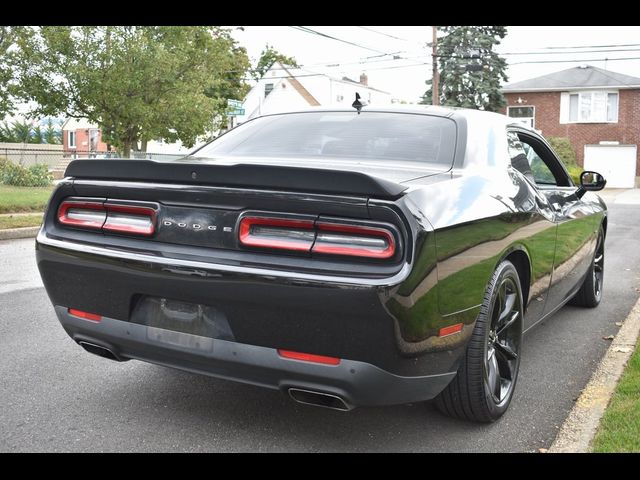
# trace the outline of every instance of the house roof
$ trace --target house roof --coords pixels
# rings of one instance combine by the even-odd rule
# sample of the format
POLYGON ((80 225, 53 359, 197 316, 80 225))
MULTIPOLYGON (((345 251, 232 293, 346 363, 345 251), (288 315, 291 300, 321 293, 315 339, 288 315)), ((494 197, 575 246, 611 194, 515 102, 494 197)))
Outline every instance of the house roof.
POLYGON ((629 88, 640 88, 640 78, 605 70, 594 66, 587 65, 572 68, 530 79, 505 85, 502 92, 554 91, 571 89, 602 88, 616 88, 620 89, 629 88))
POLYGON ((287 79, 294 88, 307 102, 311 106, 319 106, 320 104, 314 96, 298 81, 282 63, 278 62, 281 67, 286 73, 288 75, 287 79))

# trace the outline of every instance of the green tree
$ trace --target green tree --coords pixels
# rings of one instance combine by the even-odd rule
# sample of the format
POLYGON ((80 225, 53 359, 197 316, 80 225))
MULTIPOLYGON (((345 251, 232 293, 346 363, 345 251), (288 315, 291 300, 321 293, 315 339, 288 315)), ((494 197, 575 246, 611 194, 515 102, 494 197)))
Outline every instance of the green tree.
MULTIPOLYGON (((437 29, 445 35, 438 39, 438 62, 440 75, 439 92, 441 105, 464 107, 497 112, 506 104, 501 88, 501 81, 507 81, 506 68, 506 61, 493 50, 507 34, 506 27, 502 26, 445 26, 437 29)), ((432 86, 424 94, 421 103, 432 104, 432 86)), ((431 86, 431 79, 426 83, 431 86)))
POLYGON ((15 121, 10 128, 11 128, 12 141, 18 143, 32 143, 33 133, 32 125, 25 121, 15 121))
POLYGON ((255 67, 252 72, 252 75, 255 80, 261 79, 264 75, 272 66, 275 62, 279 62, 286 66, 290 66, 294 68, 298 67, 297 61, 293 58, 280 53, 271 46, 266 44, 255 67))
POLYGON ((52 119, 53 118, 48 118, 45 125, 45 129, 43 133, 43 137, 44 143, 51 144, 62 144, 62 131, 59 124, 52 119))
POLYGON ((14 78, 12 66, 15 56, 10 47, 14 44, 17 34, 21 31, 22 27, 12 26, 0 26, 0 118, 13 111, 13 104, 11 96, 11 90, 14 78))
POLYGON ((25 29, 18 38, 19 59, 16 70, 19 77, 18 95, 24 100, 37 103, 30 115, 62 115, 86 118, 100 127, 107 142, 119 148, 126 158, 140 141, 144 150, 150 139, 179 140, 189 148, 202 136, 215 127, 214 120, 224 118, 227 99, 214 96, 218 92, 234 93, 241 85, 237 78, 243 78, 250 65, 245 50, 237 47, 228 30, 218 27, 192 26, 85 26, 79 27, 49 26, 25 29))

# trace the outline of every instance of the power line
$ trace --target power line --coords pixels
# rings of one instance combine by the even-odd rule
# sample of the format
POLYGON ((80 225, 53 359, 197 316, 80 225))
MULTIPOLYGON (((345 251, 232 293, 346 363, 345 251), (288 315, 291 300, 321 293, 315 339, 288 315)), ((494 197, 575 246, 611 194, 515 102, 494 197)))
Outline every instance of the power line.
POLYGON ((578 46, 572 46, 562 47, 558 46, 540 47, 542 49, 570 49, 593 48, 602 48, 617 47, 621 47, 640 46, 639 42, 634 44, 618 44, 600 45, 578 46))
POLYGON ((610 58, 606 57, 604 58, 578 59, 562 60, 548 60, 530 61, 526 61, 510 63, 508 65, 530 64, 551 63, 579 63, 583 62, 606 61, 612 61, 635 60, 640 60, 640 57, 630 57, 610 58))
POLYGON ((300 26, 290 26, 290 28, 296 29, 307 33, 316 35, 336 41, 354 46, 360 48, 386 55, 390 55, 386 52, 365 46, 346 40, 341 39, 318 31, 306 27, 300 26))
POLYGON ((591 53, 619 52, 636 51, 640 51, 640 48, 630 48, 628 49, 614 49, 594 50, 572 51, 564 52, 560 51, 542 52, 504 52, 506 53, 495 52, 501 55, 551 55, 556 54, 563 55, 591 53))
POLYGON ((407 42, 411 42, 409 40, 391 35, 383 32, 377 31, 377 30, 362 26, 357 26, 357 28, 358 28, 378 34, 384 36, 394 39, 407 42))

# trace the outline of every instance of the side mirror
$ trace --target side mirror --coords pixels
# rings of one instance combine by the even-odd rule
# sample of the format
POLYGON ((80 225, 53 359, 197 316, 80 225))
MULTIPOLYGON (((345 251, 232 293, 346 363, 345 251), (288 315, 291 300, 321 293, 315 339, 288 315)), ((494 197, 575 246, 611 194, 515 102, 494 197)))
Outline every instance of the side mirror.
POLYGON ((576 192, 576 195, 580 198, 588 191, 599 191, 603 189, 607 183, 605 178, 600 174, 596 172, 592 171, 582 171, 580 178, 580 186, 576 192))

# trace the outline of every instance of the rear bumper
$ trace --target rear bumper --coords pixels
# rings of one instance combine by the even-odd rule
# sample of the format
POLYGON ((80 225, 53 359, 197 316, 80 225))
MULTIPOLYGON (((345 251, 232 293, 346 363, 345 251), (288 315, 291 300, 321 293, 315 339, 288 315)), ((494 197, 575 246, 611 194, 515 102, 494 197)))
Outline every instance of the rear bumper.
POLYGON ((283 358, 272 348, 172 332, 173 339, 181 339, 170 343, 156 340, 157 329, 107 317, 98 322, 89 321, 70 315, 65 307, 56 306, 55 311, 66 332, 77 342, 87 342, 108 349, 120 359, 136 359, 188 371, 284 391, 294 388, 322 392, 340 397, 350 406, 369 406, 399 404, 432 399, 454 378, 456 372, 422 376, 402 376, 391 373, 367 362, 344 359, 337 365, 323 365, 283 358))

